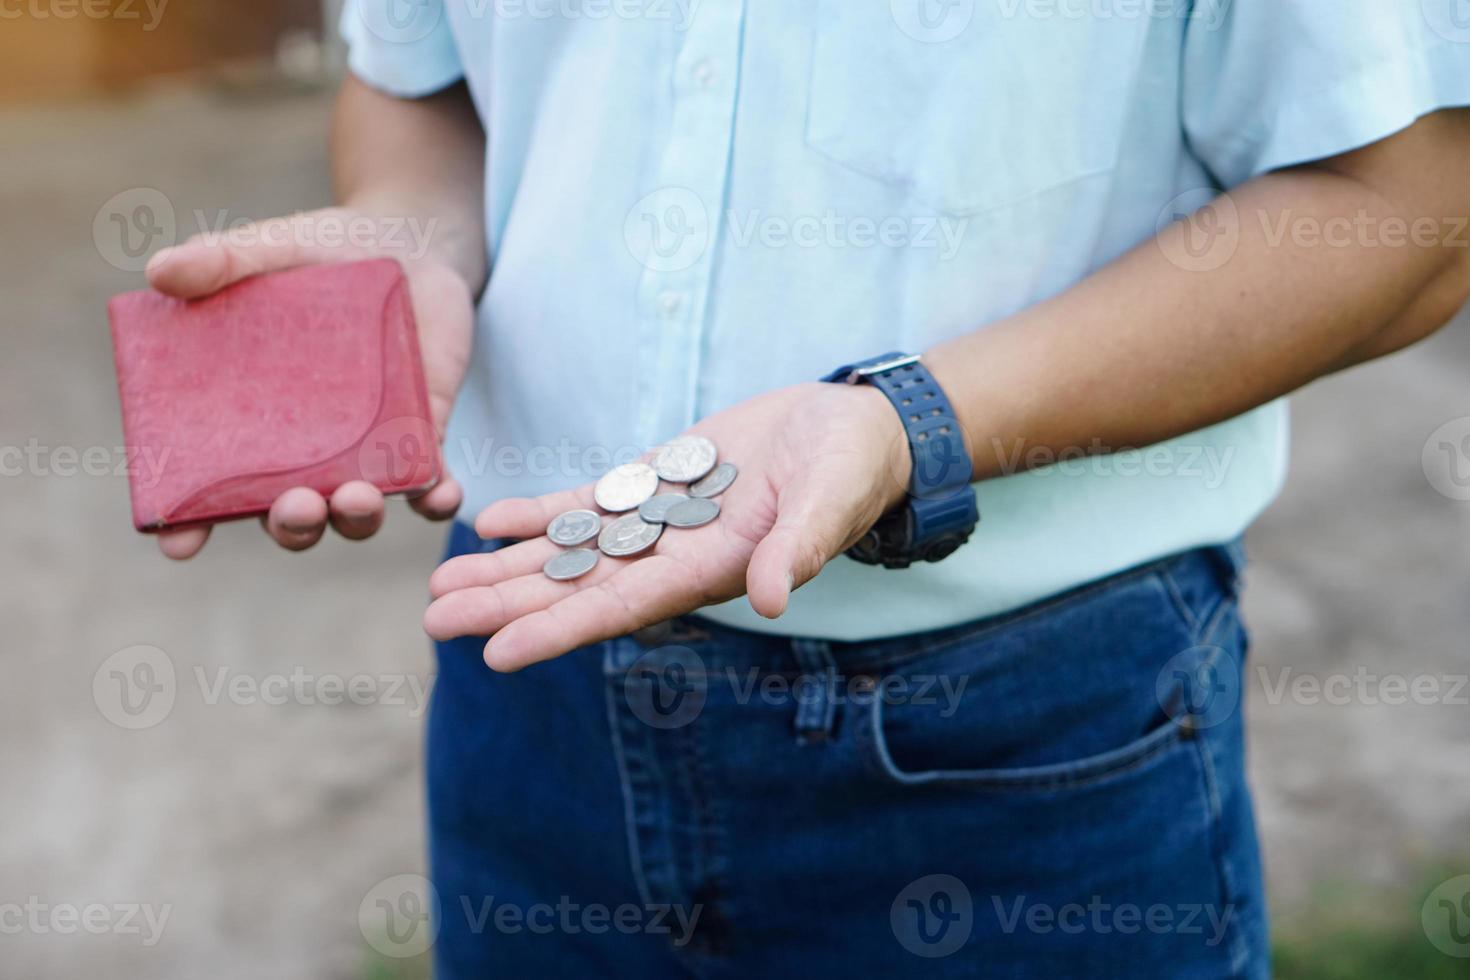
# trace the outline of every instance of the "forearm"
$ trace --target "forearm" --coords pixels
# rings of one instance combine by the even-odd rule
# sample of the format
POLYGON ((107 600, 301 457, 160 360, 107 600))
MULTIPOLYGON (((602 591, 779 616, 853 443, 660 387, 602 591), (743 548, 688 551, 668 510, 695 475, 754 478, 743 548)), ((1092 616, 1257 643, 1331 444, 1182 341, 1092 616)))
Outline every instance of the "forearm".
POLYGON ((1398 181, 1399 162, 1380 150, 1355 157, 1345 169, 1331 164, 1271 174, 1232 192, 1240 238, 1228 261, 1210 271, 1179 261, 1188 224, 1175 225, 1069 291, 1008 320, 931 350, 925 359, 955 403, 971 444, 978 478, 999 475, 1033 448, 1074 452, 1114 451, 1151 444, 1230 418, 1327 374, 1409 345, 1448 322, 1470 295, 1470 234, 1459 215, 1470 213, 1461 175, 1421 173, 1442 158, 1422 156, 1426 130, 1440 152, 1439 128, 1465 126, 1463 118, 1422 123, 1394 149, 1397 157, 1416 157, 1421 172, 1408 182, 1398 181), (1311 240, 1315 229, 1335 229, 1332 244, 1311 240))
POLYGON ((332 137, 333 183, 340 204, 373 216, 418 220, 426 235, 429 255, 459 272, 473 295, 479 292, 488 276, 483 213, 484 134, 464 84, 422 99, 399 99, 383 94, 350 75, 343 83, 337 104, 332 137))

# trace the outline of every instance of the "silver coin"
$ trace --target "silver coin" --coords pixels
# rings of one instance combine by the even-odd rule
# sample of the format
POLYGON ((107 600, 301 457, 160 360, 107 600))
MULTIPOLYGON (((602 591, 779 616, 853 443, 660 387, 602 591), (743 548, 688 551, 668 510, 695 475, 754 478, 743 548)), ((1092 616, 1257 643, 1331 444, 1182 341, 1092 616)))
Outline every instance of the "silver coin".
POLYGON ((645 521, 656 524, 664 523, 667 514, 670 509, 678 504, 690 499, 687 495, 680 493, 668 493, 658 495, 642 503, 638 509, 638 515, 645 521))
POLYGON ((710 498, 718 496, 727 490, 735 481, 739 474, 738 468, 732 463, 726 462, 720 464, 715 470, 689 487, 689 495, 696 498, 710 498))
POLYGON ((546 562, 543 568, 545 576, 557 581, 570 581, 588 573, 596 566, 600 558, 599 552, 580 548, 560 553, 546 562))
POLYGON ((663 529, 662 525, 648 523, 636 514, 628 514, 607 525, 599 536, 598 545, 602 552, 610 557, 627 557, 638 554, 652 547, 658 539, 663 529))
POLYGON ((674 483, 690 483, 703 477, 714 468, 718 457, 718 452, 714 443, 705 437, 689 435, 676 438, 660 449, 654 461, 654 468, 663 480, 674 483))
POLYGON ((664 519, 667 526, 679 528, 696 528, 711 523, 720 515, 721 507, 717 501, 706 498, 691 498, 672 507, 664 519))
POLYGON ((594 493, 595 500, 598 506, 612 513, 619 513, 632 510, 657 493, 659 477, 653 468, 646 463, 636 462, 615 467, 601 478, 596 485, 594 493))
POLYGON ((546 534, 553 543, 566 547, 575 547, 591 540, 597 536, 602 526, 601 518, 594 511, 578 509, 566 512, 554 518, 548 526, 546 534))

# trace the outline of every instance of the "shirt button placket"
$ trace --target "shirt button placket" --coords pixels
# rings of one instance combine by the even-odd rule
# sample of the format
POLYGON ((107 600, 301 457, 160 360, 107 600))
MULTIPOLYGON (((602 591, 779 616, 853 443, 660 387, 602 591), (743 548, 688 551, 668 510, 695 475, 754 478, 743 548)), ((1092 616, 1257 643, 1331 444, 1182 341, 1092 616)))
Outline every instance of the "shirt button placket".
POLYGON ((667 246, 646 260, 639 287, 640 411, 638 421, 640 442, 649 444, 677 433, 694 420, 708 303, 717 243, 723 227, 723 211, 733 136, 745 0, 703 0, 677 40, 679 51, 673 62, 673 100, 670 132, 650 187, 651 205, 645 212, 667 246))

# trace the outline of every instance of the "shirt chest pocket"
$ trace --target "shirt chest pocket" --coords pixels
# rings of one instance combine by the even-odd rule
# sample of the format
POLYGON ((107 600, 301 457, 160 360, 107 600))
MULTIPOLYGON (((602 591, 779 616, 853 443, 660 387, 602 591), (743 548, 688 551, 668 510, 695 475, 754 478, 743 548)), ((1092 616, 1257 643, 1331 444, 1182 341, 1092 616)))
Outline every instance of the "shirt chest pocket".
POLYGON ((956 214, 973 214, 1006 206, 1080 179, 1110 171, 1117 163, 1147 26, 1147 17, 1102 19, 1058 13, 1065 5, 1050 5, 1051 17, 1034 16, 1022 0, 818 0, 806 132, 807 145, 822 155, 925 206, 956 214))

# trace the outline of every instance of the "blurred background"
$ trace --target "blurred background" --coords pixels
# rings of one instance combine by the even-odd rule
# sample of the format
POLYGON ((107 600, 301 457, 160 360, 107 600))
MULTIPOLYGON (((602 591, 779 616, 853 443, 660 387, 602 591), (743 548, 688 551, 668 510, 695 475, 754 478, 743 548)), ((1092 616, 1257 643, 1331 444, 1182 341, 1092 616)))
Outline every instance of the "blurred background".
MULTIPOLYGON (((141 266, 152 251, 198 231, 319 205, 328 199, 325 133, 334 81, 341 69, 333 7, 299 0, 25 0, 0 6, 0 289, 0 555, 0 620, 5 624, 0 706, 0 977, 358 978, 427 976, 426 958, 379 940, 369 912, 384 883, 424 870, 420 734, 434 667, 418 620, 442 533, 394 507, 386 531, 368 545, 331 538, 305 555, 284 555, 250 522, 222 527, 196 562, 170 565, 130 525, 122 443, 104 308, 109 295, 142 286, 141 266)), ((1253 769, 1282 977, 1470 977, 1470 841, 1470 387, 1470 323, 1463 318, 1421 348, 1314 386, 1294 400, 1293 473, 1285 494, 1252 532, 1246 607, 1255 642, 1247 694, 1253 769)))

